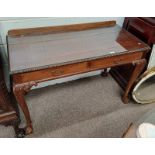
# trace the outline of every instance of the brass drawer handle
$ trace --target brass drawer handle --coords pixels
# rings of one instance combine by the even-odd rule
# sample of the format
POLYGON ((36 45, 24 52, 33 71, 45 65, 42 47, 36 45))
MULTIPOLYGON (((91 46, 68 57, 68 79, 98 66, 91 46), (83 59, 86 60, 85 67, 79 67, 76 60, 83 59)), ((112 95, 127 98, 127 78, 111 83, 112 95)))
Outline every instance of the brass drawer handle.
POLYGON ((63 74, 65 72, 62 70, 54 70, 52 71, 51 72, 52 76, 58 76, 63 74))

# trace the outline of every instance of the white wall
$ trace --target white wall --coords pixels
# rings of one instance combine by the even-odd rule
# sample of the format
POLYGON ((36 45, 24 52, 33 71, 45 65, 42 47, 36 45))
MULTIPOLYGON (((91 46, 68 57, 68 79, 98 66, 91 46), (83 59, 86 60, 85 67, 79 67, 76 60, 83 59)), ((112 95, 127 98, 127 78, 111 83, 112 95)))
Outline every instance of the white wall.
POLYGON ((148 69, 154 68, 155 66, 155 45, 154 43, 152 50, 150 58, 148 65, 148 69))
MULTIPOLYGON (((81 17, 75 17, 77 18, 69 17, 64 18, 60 17, 46 17, 34 18, 30 17, 24 18, 13 18, 10 17, 6 18, 0 18, 0 44, 1 54, 3 57, 3 62, 5 70, 5 77, 7 84, 8 88, 9 86, 9 82, 8 63, 8 58, 6 41, 6 37, 8 30, 13 29, 22 28, 39 27, 46 26, 50 26, 63 25, 80 23, 95 22, 112 20, 116 20, 117 24, 119 24, 121 27, 124 20, 124 18, 122 17, 81 17)), ((59 83, 71 80, 73 80, 84 77, 95 75, 100 73, 100 71, 98 71, 96 72, 89 73, 73 76, 74 77, 65 78, 57 80, 53 80, 53 81, 42 84, 39 86, 43 86, 51 84, 59 83)))
POLYGON ((68 17, 64 18, 60 17, 59 18, 53 17, 49 18, 49 17, 44 18, 42 17, 40 18, 0 18, 0 34, 2 38, 1 43, 5 44, 6 42, 6 37, 5 37, 8 31, 8 30, 12 29, 23 28, 37 27, 48 26, 54 26, 61 25, 74 24, 78 23, 95 22, 101 21, 116 20, 117 22, 117 24, 122 25, 124 19, 122 17, 118 18, 120 17, 75 17, 77 18, 71 17, 70 18, 68 17))

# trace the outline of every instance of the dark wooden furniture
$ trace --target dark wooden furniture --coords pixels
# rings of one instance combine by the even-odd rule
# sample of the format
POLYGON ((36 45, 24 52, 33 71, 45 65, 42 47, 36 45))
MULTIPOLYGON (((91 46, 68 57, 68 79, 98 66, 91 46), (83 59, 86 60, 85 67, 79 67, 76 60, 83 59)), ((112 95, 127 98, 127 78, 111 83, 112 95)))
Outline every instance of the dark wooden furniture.
POLYGON ((133 34, 144 42, 148 44, 150 46, 152 46, 155 41, 155 17, 128 17, 129 18, 125 18, 124 22, 123 27, 124 28, 128 31, 133 34))
POLYGON ((25 94, 30 91, 31 88, 41 82, 50 80, 69 76, 92 71, 97 70, 105 69, 111 67, 132 63, 134 66, 134 70, 123 95, 122 99, 124 103, 128 103, 128 95, 135 81, 143 69, 145 65, 145 54, 149 51, 149 47, 138 39, 117 25, 115 21, 92 23, 71 25, 63 26, 51 27, 35 28, 15 30, 10 30, 8 33, 8 46, 9 52, 10 72, 12 76, 12 80, 13 90, 15 96, 25 116, 27 123, 25 130, 26 134, 32 133, 33 129, 31 120, 27 104, 24 98, 25 94))
POLYGON ((155 110, 153 109, 151 110, 150 110, 139 118, 138 120, 133 123, 130 124, 128 128, 122 136, 122 138, 137 138, 137 130, 139 126, 143 123, 150 123, 154 125, 155 125, 155 110))
POLYGON ((13 103, 13 99, 7 89, 6 86, 3 75, 2 65, 1 62, 1 58, 0 61, 0 124, 7 126, 9 125, 13 126, 16 132, 17 135, 19 133, 17 133, 19 121, 17 111, 16 111, 13 103))
MULTIPOLYGON (((147 44, 152 48, 152 46, 155 42, 155 17, 126 17, 124 21, 123 28, 134 35, 147 44)), ((134 65, 133 67, 132 64, 128 64, 128 65, 119 66, 115 67, 110 70, 110 73, 118 83, 121 87, 125 89, 126 86, 130 77, 131 76, 134 69, 134 65)), ((147 52, 149 53, 146 55, 147 64, 148 63, 150 55, 151 52, 147 52)))

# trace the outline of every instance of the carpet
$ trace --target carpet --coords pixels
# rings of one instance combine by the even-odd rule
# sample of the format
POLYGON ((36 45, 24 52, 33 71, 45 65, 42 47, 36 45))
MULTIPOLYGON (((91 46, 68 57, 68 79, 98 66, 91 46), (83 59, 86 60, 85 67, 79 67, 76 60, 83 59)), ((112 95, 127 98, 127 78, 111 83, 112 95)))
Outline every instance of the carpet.
MULTIPOLYGON (((121 137, 124 132, 128 127, 130 123, 135 121, 138 119, 149 110, 155 108, 155 103, 143 105, 135 104, 133 100, 128 104, 123 104, 121 100, 120 95, 123 93, 121 89, 113 79, 110 75, 107 77, 95 76, 65 83, 55 85, 33 90, 26 96, 26 100, 30 111, 34 128, 34 133, 25 137, 30 138, 47 138, 51 137, 82 138, 100 138, 121 137)), ((14 137, 14 131, 12 127, 8 127, 0 126, 0 137, 14 137)), ((24 118, 21 112, 21 117, 22 121, 21 126, 24 126, 24 118)))

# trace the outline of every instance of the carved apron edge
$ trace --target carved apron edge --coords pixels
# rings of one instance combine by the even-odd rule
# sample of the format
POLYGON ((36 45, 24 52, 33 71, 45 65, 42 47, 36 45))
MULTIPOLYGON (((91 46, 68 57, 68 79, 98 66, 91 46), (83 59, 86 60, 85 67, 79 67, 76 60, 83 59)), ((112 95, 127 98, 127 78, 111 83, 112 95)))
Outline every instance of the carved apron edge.
POLYGON ((30 81, 32 82, 28 82, 19 84, 13 84, 13 91, 15 92, 19 92, 20 91, 26 93, 30 91, 30 90, 33 86, 37 86, 37 82, 33 81, 30 81))

